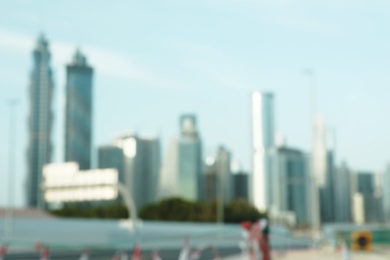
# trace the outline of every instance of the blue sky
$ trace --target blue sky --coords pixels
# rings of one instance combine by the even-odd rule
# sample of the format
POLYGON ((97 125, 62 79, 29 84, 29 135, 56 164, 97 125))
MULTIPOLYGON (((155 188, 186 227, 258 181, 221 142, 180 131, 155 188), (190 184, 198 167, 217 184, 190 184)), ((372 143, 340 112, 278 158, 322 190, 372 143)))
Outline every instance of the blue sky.
POLYGON ((197 114, 206 155, 220 144, 226 145, 245 169, 250 169, 250 92, 254 90, 272 90, 276 97, 276 129, 285 134, 289 145, 307 150, 310 148, 310 123, 309 82, 303 71, 307 68, 315 69, 317 80, 317 111, 324 116, 329 127, 335 128, 337 133, 337 160, 346 160, 353 169, 383 170, 389 159, 390 123, 386 120, 390 105, 390 73, 390 37, 388 33, 390 2, 383 0, 364 1, 360 0, 218 0, 94 1, 2 0, 0 4, 0 117, 2 121, 0 132, 3 141, 0 147, 0 205, 4 205, 6 198, 5 186, 8 169, 8 139, 9 133, 7 99, 17 97, 20 101, 17 117, 17 170, 15 194, 18 205, 23 205, 24 183, 26 175, 27 117, 28 112, 27 87, 32 64, 31 53, 39 32, 44 31, 50 41, 55 82, 55 126, 53 140, 55 144, 54 161, 62 161, 63 151, 64 66, 70 59, 76 47, 80 46, 95 69, 95 96, 94 145, 109 143, 116 134, 129 130, 144 134, 161 136, 164 145, 178 133, 178 118, 181 113, 192 112, 197 114))

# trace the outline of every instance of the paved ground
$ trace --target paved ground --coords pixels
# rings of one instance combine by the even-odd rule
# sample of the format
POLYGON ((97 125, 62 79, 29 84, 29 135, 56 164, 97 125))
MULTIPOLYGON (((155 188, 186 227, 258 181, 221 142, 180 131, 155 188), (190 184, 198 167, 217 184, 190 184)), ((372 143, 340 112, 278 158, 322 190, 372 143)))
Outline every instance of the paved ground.
MULTIPOLYGON (((339 252, 334 252, 318 251, 306 250, 304 251, 292 251, 281 253, 273 254, 273 260, 331 260, 343 260, 343 255, 339 252)), ((351 260, 381 260, 390 259, 389 255, 382 254, 382 253, 371 252, 369 253, 352 253, 350 259, 351 260)), ((223 260, 249 260, 248 256, 241 255, 243 256, 238 256, 226 258, 223 260)))

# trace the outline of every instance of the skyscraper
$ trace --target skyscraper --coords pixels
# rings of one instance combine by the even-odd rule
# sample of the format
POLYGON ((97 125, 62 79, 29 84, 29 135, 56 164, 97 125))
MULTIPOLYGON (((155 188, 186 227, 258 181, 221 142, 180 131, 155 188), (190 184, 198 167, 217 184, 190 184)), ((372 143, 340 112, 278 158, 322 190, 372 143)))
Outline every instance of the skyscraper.
POLYGON ((195 115, 189 114, 185 114, 180 117, 180 124, 181 136, 179 141, 178 158, 178 187, 179 195, 187 199, 194 200, 203 199, 203 176, 202 146, 197 127, 197 123, 195 115))
POLYGON ((141 137, 137 135, 131 134, 120 137, 116 141, 116 145, 123 150, 124 158, 124 184, 129 190, 132 195, 138 209, 139 208, 145 205, 156 201, 158 188, 160 168, 160 143, 158 138, 151 138, 141 137))
POLYGON ((272 151, 274 148, 274 99, 272 93, 256 91, 252 93, 252 146, 253 161, 252 176, 250 183, 250 195, 252 203, 260 210, 264 211, 269 207, 272 200, 272 193, 271 189, 272 183, 271 177, 272 155, 272 151))
POLYGON ((330 144, 331 139, 329 136, 326 126, 325 121, 323 117, 318 116, 314 119, 313 130, 313 140, 312 163, 312 174, 315 182, 312 197, 313 199, 312 210, 318 210, 319 220, 323 223, 329 223, 334 221, 334 174, 335 170, 334 163, 334 153, 333 148, 330 144))
POLYGON ((172 139, 169 144, 163 164, 161 168, 159 187, 159 192, 158 196, 160 199, 165 198, 173 197, 179 195, 178 188, 178 139, 172 139))
POLYGON ((364 220, 369 223, 375 222, 378 220, 377 217, 377 208, 379 205, 376 200, 375 195, 375 177, 374 173, 370 172, 358 172, 357 175, 357 192, 361 194, 362 194, 363 198, 364 220))
POLYGON ((112 168, 117 169, 118 173, 118 179, 120 183, 124 183, 124 165, 125 167, 124 158, 125 158, 122 149, 116 146, 112 145, 105 145, 107 146, 102 146, 98 148, 98 167, 99 169, 103 169, 112 168))
POLYGON ((346 163, 342 163, 341 167, 338 168, 335 172, 334 181, 335 185, 334 196, 334 206, 335 222, 343 223, 347 223, 352 221, 352 194, 351 185, 352 187, 351 178, 351 172, 346 163))
POLYGON ((387 164, 383 176, 383 201, 384 217, 385 221, 389 222, 390 220, 390 164, 387 164))
POLYGON ((52 106, 54 86, 52 76, 52 71, 50 67, 50 54, 48 40, 42 35, 41 35, 33 52, 34 65, 31 75, 29 86, 29 110, 30 112, 28 124, 29 128, 28 153, 27 200, 28 207, 36 207, 43 208, 44 206, 41 188, 42 178, 42 171, 44 165, 51 162, 52 152, 52 144, 51 140, 52 134, 52 125, 53 117, 52 106))
POLYGON ((215 159, 216 169, 217 174, 218 178, 218 186, 219 197, 223 197, 223 202, 224 204, 229 203, 232 199, 233 191, 232 174, 230 168, 231 160, 231 156, 229 150, 222 146, 220 146, 217 151, 215 159))
POLYGON ((230 168, 230 160, 231 158, 230 153, 224 146, 220 146, 216 152, 215 156, 211 156, 207 158, 206 162, 205 169, 203 176, 204 182, 204 199, 209 200, 213 200, 218 199, 224 204, 228 203, 232 200, 233 196, 233 183, 232 174, 230 168))
POLYGON ((249 174, 245 172, 241 171, 237 172, 232 174, 233 182, 233 198, 236 199, 241 199, 248 200, 248 180, 249 174))
POLYGON ((92 82, 93 70, 87 63, 86 57, 78 49, 74 55, 72 62, 66 67, 67 76, 66 81, 66 103, 65 126, 65 162, 74 161, 78 163, 81 170, 91 168, 91 162, 92 130, 92 123, 93 95, 92 82))
POLYGON ((273 203, 274 209, 280 212, 291 212, 295 214, 296 224, 305 226, 311 224, 310 205, 310 179, 309 172, 308 157, 306 154, 299 150, 286 147, 278 147, 276 156, 274 158, 274 164, 273 185, 274 199, 273 203))

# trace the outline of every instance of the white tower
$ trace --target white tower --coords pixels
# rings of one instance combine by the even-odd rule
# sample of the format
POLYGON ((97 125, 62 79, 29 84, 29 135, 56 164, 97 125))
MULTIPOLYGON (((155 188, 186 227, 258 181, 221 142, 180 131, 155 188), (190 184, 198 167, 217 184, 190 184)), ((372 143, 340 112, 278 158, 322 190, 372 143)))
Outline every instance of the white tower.
POLYGON ((271 195, 271 161, 271 151, 274 147, 274 120, 273 95, 272 93, 256 91, 252 93, 252 148, 252 156, 253 154, 252 163, 252 178, 250 184, 250 194, 251 200, 255 207, 261 211, 265 211, 269 207, 272 200, 271 195))

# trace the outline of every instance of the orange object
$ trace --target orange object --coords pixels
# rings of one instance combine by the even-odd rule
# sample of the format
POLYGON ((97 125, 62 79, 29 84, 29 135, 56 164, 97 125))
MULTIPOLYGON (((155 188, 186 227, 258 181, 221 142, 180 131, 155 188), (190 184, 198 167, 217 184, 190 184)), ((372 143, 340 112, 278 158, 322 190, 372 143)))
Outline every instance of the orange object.
POLYGON ((359 231, 361 232, 355 232, 351 234, 352 242, 352 249, 356 251, 371 251, 372 249, 372 234, 369 232, 363 231, 359 231))

